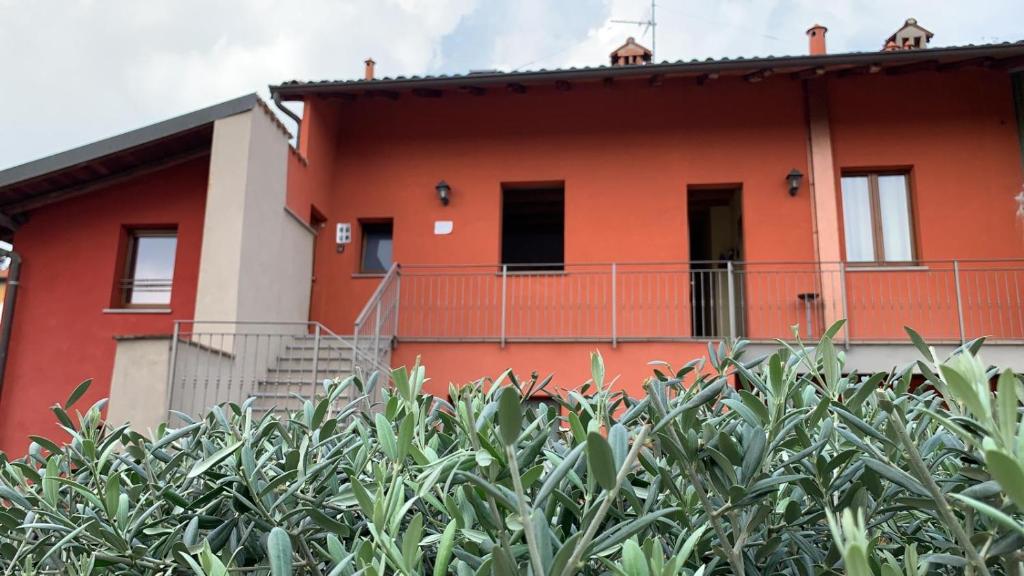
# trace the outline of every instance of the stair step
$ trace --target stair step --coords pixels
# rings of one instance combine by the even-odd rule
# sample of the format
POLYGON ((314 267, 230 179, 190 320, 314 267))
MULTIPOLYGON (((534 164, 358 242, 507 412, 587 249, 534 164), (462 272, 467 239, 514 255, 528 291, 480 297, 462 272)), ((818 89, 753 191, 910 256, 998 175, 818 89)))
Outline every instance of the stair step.
MULTIPOLYGON (((278 399, 297 400, 293 394, 294 393, 280 392, 256 392, 251 395, 258 399, 278 399)), ((297 394, 303 398, 303 400, 308 399, 309 395, 305 393, 305 395, 298 391, 295 391, 294 394, 297 394)))
MULTIPOLYGON (((279 362, 312 362, 314 358, 312 354, 285 354, 277 358, 279 362)), ((351 362, 352 358, 352 355, 346 355, 342 356, 334 354, 321 354, 317 360, 320 362, 351 362)))
MULTIPOLYGON (((313 355, 316 345, 312 344, 290 344, 285 346, 284 353, 303 353, 313 355)), ((321 344, 319 350, 321 354, 344 355, 351 355, 352 349, 348 347, 342 347, 338 346, 334 347, 328 346, 321 344)))
MULTIPOLYGON (((275 373, 296 373, 298 374, 307 373, 311 374, 313 371, 313 367, 312 363, 290 363, 285 366, 278 365, 268 369, 268 372, 275 373)), ((330 372, 348 371, 351 363, 345 362, 334 365, 324 362, 320 362, 317 366, 317 373, 330 372)))
MULTIPOLYGON (((302 379, 270 378, 268 379, 260 380, 257 384, 257 388, 278 387, 297 387, 314 385, 310 378, 302 379)), ((315 386, 322 387, 322 380, 318 378, 318 380, 315 384, 315 386)))

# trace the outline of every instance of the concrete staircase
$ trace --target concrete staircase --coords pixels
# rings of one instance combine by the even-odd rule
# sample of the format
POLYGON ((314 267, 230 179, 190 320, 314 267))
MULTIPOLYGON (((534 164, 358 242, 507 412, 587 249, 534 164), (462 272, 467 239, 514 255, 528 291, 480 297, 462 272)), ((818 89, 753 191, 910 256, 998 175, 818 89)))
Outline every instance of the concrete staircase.
POLYGON ((342 337, 343 343, 332 337, 322 336, 317 350, 315 336, 311 335, 295 336, 284 348, 267 370, 266 378, 256 382, 254 411, 261 413, 273 410, 282 415, 301 409, 302 401, 324 393, 322 381, 329 378, 345 378, 351 375, 352 365, 351 337, 342 337), (315 376, 313 358, 317 358, 315 376), (297 399, 295 395, 301 396, 303 400, 297 399))

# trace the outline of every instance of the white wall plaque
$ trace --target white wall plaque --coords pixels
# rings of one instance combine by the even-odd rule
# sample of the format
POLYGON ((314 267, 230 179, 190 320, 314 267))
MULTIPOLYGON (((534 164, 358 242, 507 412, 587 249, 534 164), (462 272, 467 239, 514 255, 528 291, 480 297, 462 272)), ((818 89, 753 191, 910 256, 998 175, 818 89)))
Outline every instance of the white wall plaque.
POLYGON ((447 235, 452 233, 453 227, 453 221, 445 221, 434 221, 434 235, 447 235))

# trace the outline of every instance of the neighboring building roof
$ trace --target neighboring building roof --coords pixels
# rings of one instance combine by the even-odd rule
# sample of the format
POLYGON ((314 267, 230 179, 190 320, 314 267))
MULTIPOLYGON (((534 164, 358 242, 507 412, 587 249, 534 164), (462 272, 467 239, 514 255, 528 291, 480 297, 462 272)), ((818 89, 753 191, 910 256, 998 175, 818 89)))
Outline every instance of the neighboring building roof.
POLYGON ((363 95, 386 94, 401 91, 414 91, 426 96, 437 95, 431 91, 447 89, 463 89, 478 92, 490 86, 510 86, 575 81, 597 81, 615 78, 726 75, 751 75, 750 79, 756 80, 775 73, 794 73, 800 75, 815 76, 833 72, 854 72, 860 68, 873 72, 885 69, 932 63, 938 67, 971 65, 1009 67, 1024 67, 1024 41, 1011 43, 971 45, 890 52, 857 52, 833 54, 677 61, 628 66, 604 66, 529 71, 497 72, 425 76, 404 76, 351 80, 290 81, 270 86, 271 93, 285 100, 298 100, 313 94, 363 95))
POLYGON ((908 18, 903 25, 895 32, 886 39, 886 42, 891 42, 895 41, 898 35, 905 30, 909 28, 915 29, 925 34, 928 39, 934 38, 934 33, 926 29, 918 23, 916 19, 912 18, 908 18))
POLYGON ((212 141, 213 121, 245 112, 259 106, 266 107, 257 95, 253 93, 86 145, 0 171, 0 215, 13 216, 38 206, 80 193, 142 171, 166 166, 208 153, 212 141))
POLYGON ((635 38, 631 36, 627 38, 625 43, 611 52, 609 61, 611 65, 624 65, 647 64, 651 62, 654 53, 649 49, 635 42, 635 38))

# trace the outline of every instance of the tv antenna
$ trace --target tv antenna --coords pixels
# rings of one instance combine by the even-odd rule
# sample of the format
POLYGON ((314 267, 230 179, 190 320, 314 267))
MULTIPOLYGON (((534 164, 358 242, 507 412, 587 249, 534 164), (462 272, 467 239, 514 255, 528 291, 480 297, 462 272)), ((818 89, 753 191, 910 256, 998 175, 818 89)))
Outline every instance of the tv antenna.
POLYGON ((656 52, 656 1, 652 0, 649 19, 645 20, 622 20, 616 19, 610 20, 610 22, 620 24, 627 24, 641 26, 643 27, 642 34, 646 34, 649 29, 651 33, 651 44, 652 62, 655 61, 654 56, 656 52))

